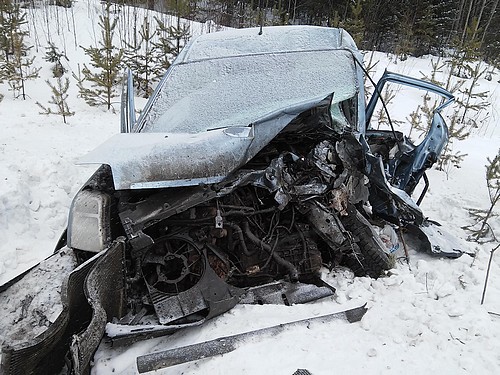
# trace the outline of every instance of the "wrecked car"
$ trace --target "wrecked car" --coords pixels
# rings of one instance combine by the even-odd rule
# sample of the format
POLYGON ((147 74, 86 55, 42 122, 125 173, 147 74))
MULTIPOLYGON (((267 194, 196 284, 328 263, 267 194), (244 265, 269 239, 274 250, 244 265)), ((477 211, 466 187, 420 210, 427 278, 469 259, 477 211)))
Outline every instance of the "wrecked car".
MULTIPOLYGON (((127 75, 122 98, 121 131, 79 161, 101 166, 75 196, 70 210, 67 230, 58 244, 54 256, 42 263, 68 261, 61 289, 60 312, 41 335, 22 341, 4 341, 2 364, 5 373, 26 373, 42 368, 62 368, 84 374, 104 333, 117 345, 166 334, 188 326, 198 325, 240 303, 303 303, 332 295, 334 290, 321 280, 321 267, 347 266, 358 276, 378 277, 394 265, 394 256, 380 237, 380 227, 412 228, 413 238, 430 251, 441 255, 458 256, 459 251, 432 246, 425 229, 431 226, 411 196, 420 180, 425 179, 425 171, 435 163, 448 140, 447 127, 439 111, 454 100, 450 92, 430 83, 386 71, 366 105, 362 57, 349 34, 341 29, 305 26, 234 30, 204 35, 190 41, 169 69, 137 119, 135 111, 131 74, 127 75), (370 129, 370 122, 382 90, 387 81, 440 95, 444 100, 435 112, 429 132, 420 144, 414 144, 399 131, 370 129)), ((1 292, 8 293, 23 282, 21 278, 1 292)))

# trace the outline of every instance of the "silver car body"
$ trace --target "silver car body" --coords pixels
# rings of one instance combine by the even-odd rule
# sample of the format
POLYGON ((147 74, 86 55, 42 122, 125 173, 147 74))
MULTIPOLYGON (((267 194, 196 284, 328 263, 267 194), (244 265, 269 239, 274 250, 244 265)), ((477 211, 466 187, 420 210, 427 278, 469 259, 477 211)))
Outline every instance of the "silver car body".
POLYGON ((268 27, 260 34, 258 28, 227 31, 203 35, 192 40, 183 50, 158 86, 138 120, 122 133, 116 135, 79 161, 83 164, 107 164, 111 167, 116 190, 172 187, 216 183, 246 163, 266 145, 297 115, 333 94, 331 109, 335 125, 339 131, 348 126, 363 133, 364 127, 364 97, 361 70, 355 60, 360 61, 361 57, 350 35, 341 29, 306 26, 268 27), (349 124, 338 104, 353 97, 358 107, 357 123, 349 124))

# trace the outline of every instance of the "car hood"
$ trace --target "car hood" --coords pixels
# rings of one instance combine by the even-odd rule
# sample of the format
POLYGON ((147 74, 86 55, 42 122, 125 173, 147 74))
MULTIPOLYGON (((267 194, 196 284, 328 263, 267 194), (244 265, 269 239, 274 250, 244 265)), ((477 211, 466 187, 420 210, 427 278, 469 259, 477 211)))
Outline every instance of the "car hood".
POLYGON ((77 164, 106 164, 111 167, 114 186, 116 190, 157 188, 187 186, 220 182, 232 172, 245 164, 265 146, 291 121, 300 113, 325 101, 325 97, 316 99, 269 114, 247 127, 232 127, 207 131, 200 133, 123 133, 115 135, 86 155, 78 160, 77 164))

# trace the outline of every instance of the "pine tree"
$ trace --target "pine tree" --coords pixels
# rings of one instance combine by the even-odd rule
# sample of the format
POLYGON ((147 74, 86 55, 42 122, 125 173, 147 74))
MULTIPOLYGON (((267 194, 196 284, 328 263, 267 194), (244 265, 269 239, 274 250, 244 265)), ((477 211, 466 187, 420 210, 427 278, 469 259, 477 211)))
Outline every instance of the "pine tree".
POLYGON ((413 20, 414 14, 407 12, 401 15, 401 20, 399 23, 399 27, 397 39, 394 53, 396 54, 401 61, 405 61, 410 55, 412 55, 415 49, 414 39, 414 29, 413 20))
POLYGON ((491 7, 489 10, 489 15, 486 19, 486 21, 482 29, 483 33, 481 37, 481 46, 482 52, 488 62, 500 67, 500 41, 498 37, 500 34, 500 10, 499 12, 500 0, 495 0, 491 3, 491 7))
POLYGON ((465 29, 461 38, 456 37, 452 42, 452 46, 454 50, 451 63, 452 74, 462 78, 469 78, 470 74, 473 69, 471 65, 481 58, 481 54, 480 50, 481 46, 481 41, 478 36, 476 29, 478 26, 478 19, 473 19, 470 25, 465 29))
POLYGON ((82 70, 84 80, 78 83, 80 94, 88 104, 92 106, 99 105, 106 105, 108 110, 112 107, 112 99, 117 95, 116 88, 124 50, 116 48, 113 44, 113 37, 117 22, 117 19, 111 20, 111 2, 107 1, 104 14, 100 16, 98 24, 101 30, 101 35, 102 39, 98 42, 98 47, 83 48, 86 54, 90 56, 92 69, 85 64, 82 70), (91 82, 90 88, 84 86, 85 82, 91 82))
POLYGON ((457 17, 457 0, 431 0, 433 17, 432 24, 430 25, 432 32, 428 34, 426 27, 427 27, 425 18, 422 18, 418 23, 418 27, 417 36, 424 32, 426 43, 422 43, 419 47, 419 54, 431 54, 443 55, 444 51, 449 48, 449 43, 453 35, 453 24, 457 17))
POLYGON ((170 66, 173 59, 174 49, 173 45, 168 33, 168 27, 162 20, 155 16, 155 20, 157 24, 157 32, 158 38, 154 45, 156 54, 155 63, 153 70, 153 73, 156 79, 160 79, 164 75, 166 71, 170 66))
POLYGON ((49 100, 49 104, 54 104, 56 107, 55 112, 52 108, 43 106, 41 103, 37 102, 35 103, 44 111, 39 113, 48 115, 52 114, 61 115, 63 118, 64 123, 66 123, 66 117, 73 116, 75 112, 70 111, 67 101, 68 96, 67 92, 69 88, 70 81, 66 77, 64 83, 61 76, 57 77, 56 85, 53 85, 48 79, 46 82, 51 89, 52 93, 51 100, 49 100))
POLYGON ((493 211, 494 208, 500 200, 500 149, 494 159, 487 158, 488 162, 486 166, 486 179, 490 203, 490 207, 486 210, 480 209, 470 209, 469 212, 472 217, 476 220, 476 224, 471 225, 462 228, 471 232, 469 239, 475 241, 484 240, 489 235, 491 235, 493 241, 497 241, 494 233, 488 222, 495 215, 493 211))
POLYGON ((177 18, 177 22, 176 26, 168 25, 159 18, 155 17, 157 23, 158 39, 156 43, 154 43, 156 59, 155 57, 156 62, 153 71, 155 79, 159 79, 165 74, 166 70, 170 67, 171 63, 177 56, 188 40, 190 36, 189 26, 185 24, 181 24, 179 16, 177 18))
POLYGON ((422 128, 422 112, 419 104, 414 111, 410 113, 408 117, 406 119, 407 121, 410 125, 410 129, 408 133, 408 138, 411 139, 412 133, 414 129, 419 130, 423 129, 422 128))
POLYGON ((67 57, 63 52, 59 52, 58 48, 54 44, 49 42, 49 47, 46 47, 46 53, 44 59, 46 61, 54 64, 52 68, 53 77, 56 78, 60 77, 67 71, 62 64, 62 60, 63 58, 69 61, 67 57))
POLYGON ((478 91, 477 89, 479 85, 479 79, 483 76, 486 71, 486 68, 482 69, 482 61, 476 61, 475 65, 468 65, 467 67, 470 77, 470 85, 459 90, 461 97, 456 99, 462 110, 461 118, 460 122, 472 128, 479 128, 477 117, 481 111, 485 110, 492 104, 487 100, 489 96, 489 91, 478 91), (471 112, 475 113, 476 115, 471 115, 471 112))
POLYGON ((364 5, 364 20, 365 28, 366 48, 385 51, 392 51, 395 43, 397 27, 398 27, 396 15, 397 11, 401 9, 400 2, 366 1, 364 5))
POLYGON ((21 11, 20 6, 14 3, 10 0, 0 0, 0 47, 1 51, 0 66, 0 82, 8 81, 10 87, 16 97, 22 95, 23 99, 26 99, 25 86, 25 80, 37 78, 39 69, 33 68, 32 65, 34 58, 28 58, 30 47, 25 45, 24 38, 28 33, 23 27, 27 22, 26 17, 26 13, 21 11))
POLYGON ((177 26, 169 26, 168 33, 174 41, 174 58, 178 55, 190 37, 190 30, 189 26, 184 23, 181 24, 179 18, 177 18, 177 26))
POLYGON ((26 94, 25 81, 38 78, 38 74, 41 68, 34 67, 33 64, 35 57, 29 57, 29 52, 32 47, 30 46, 26 46, 24 42, 24 34, 15 34, 13 37, 13 53, 8 60, 4 61, 0 67, 1 74, 5 80, 7 80, 11 90, 13 91, 15 97, 22 96, 23 100, 26 100, 26 94))
POLYGON ((363 4, 362 0, 356 0, 355 3, 351 4, 351 12, 352 16, 345 21, 339 24, 344 28, 350 33, 358 47, 361 48, 363 43, 365 27, 362 13, 363 9, 363 4))
POLYGON ((55 5, 60 6, 66 8, 68 8, 72 7, 73 3, 73 0, 55 0, 55 5))
POLYGON ((448 124, 448 133, 449 139, 437 163, 437 169, 448 172, 451 166, 452 167, 460 168, 460 165, 467 155, 458 151, 454 151, 454 141, 458 140, 459 141, 467 139, 470 134, 465 125, 461 124, 459 120, 460 116, 459 110, 455 109, 449 119, 448 124))
POLYGON ((386 106, 390 104, 394 99, 396 97, 396 93, 390 84, 386 84, 382 93, 378 111, 375 114, 375 118, 377 122, 377 129, 386 129, 391 128, 391 124, 394 125, 399 125, 403 122, 398 120, 389 118, 386 110, 386 106), (385 106, 381 104, 385 102, 385 106))
POLYGON ((15 4, 10 0, 0 0, 0 47, 3 53, 5 61, 8 62, 15 51, 15 40, 28 34, 22 28, 23 25, 27 24, 26 13, 21 11, 19 4, 15 4))
POLYGON ((155 49, 157 48, 153 42, 156 32, 151 27, 149 19, 145 17, 142 25, 138 32, 139 40, 136 39, 133 45, 126 43, 127 48, 124 52, 124 63, 130 68, 134 74, 135 85, 138 93, 144 95, 144 97, 148 97, 152 94, 153 80, 155 75, 154 71, 155 49))

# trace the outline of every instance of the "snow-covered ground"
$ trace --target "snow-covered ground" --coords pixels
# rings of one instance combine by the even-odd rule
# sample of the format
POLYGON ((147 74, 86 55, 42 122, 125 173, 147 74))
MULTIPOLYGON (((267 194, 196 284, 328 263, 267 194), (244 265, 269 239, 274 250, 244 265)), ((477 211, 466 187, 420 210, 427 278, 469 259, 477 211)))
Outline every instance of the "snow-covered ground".
MULTIPOLYGON (((126 348, 111 348, 103 341, 95 356, 92 370, 94 374, 136 374, 135 358, 140 355, 295 320, 322 315, 367 303, 368 311, 360 323, 334 322, 287 329, 283 334, 261 340, 256 339, 231 353, 159 371, 165 374, 293 374, 298 368, 307 369, 314 375, 335 373, 354 374, 426 374, 433 372, 444 374, 499 374, 500 367, 500 251, 494 256, 484 306, 480 304, 490 252, 496 243, 480 245, 463 241, 468 235, 460 228, 471 223, 467 208, 487 208, 489 203, 484 175, 487 159, 495 156, 500 146, 500 85, 498 71, 491 81, 480 80, 481 90, 489 90, 489 116, 467 140, 454 143, 454 149, 468 155, 459 168, 452 168, 447 173, 435 170, 428 172, 431 186, 422 205, 425 214, 443 225, 449 232, 462 241, 465 251, 477 254, 475 258, 465 255, 455 260, 434 258, 426 254, 410 252, 410 266, 401 263, 384 278, 353 278, 349 272, 325 272, 323 277, 337 288, 336 296, 306 305, 286 306, 238 306, 198 328, 187 329, 172 336, 138 343, 126 348)), ((99 1, 76 1, 73 12, 63 9, 50 8, 49 17, 41 10, 29 10, 31 37, 37 39, 40 47, 34 65, 42 67, 40 79, 27 82, 27 100, 15 99, 5 83, 0 84, 0 92, 5 97, 0 103, 0 249, 0 285, 51 254, 66 224, 71 199, 95 168, 74 166, 75 160, 119 131, 119 113, 87 106, 77 95, 76 84, 71 81, 69 107, 76 114, 64 124, 61 117, 40 115, 37 100, 47 106, 51 91, 44 79, 51 79, 50 64, 42 60, 48 34, 56 45, 66 47, 68 69, 77 72, 82 63, 88 61, 78 45, 90 46, 97 34, 94 15, 102 8, 99 1), (55 20, 65 25, 59 29, 55 20)), ((395 59, 377 52, 374 59, 379 60, 374 77, 380 76, 385 68, 417 77, 430 74, 431 58, 413 58, 394 64, 395 59)), ((422 102, 413 91, 398 92, 401 105, 395 107, 395 118, 402 121, 408 113, 398 110, 422 102)), ((496 217, 490 220, 493 228, 500 237, 500 220, 496 217)), ((205 32, 203 25, 192 25, 194 33, 205 32)))

